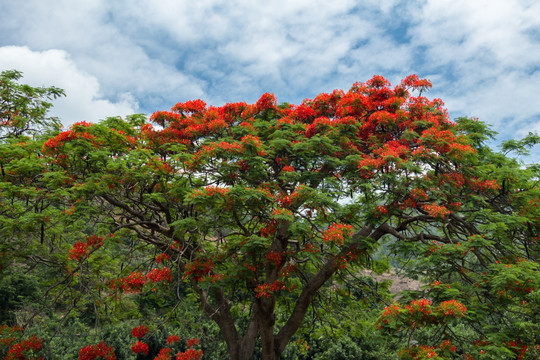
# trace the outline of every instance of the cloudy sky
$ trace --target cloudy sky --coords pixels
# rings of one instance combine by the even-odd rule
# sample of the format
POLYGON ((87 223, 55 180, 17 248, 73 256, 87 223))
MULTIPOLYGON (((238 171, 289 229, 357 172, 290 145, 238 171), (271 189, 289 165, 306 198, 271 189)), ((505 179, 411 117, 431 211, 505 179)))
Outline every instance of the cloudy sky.
POLYGON ((443 98, 452 116, 475 116, 491 124, 502 138, 523 136, 530 130, 540 130, 540 0, 232 0, 225 1, 213 0, 85 0, 0 0, 0 70, 16 68, 24 72, 23 82, 41 86, 54 85, 65 89, 68 97, 56 101, 53 115, 59 116, 66 125, 83 120, 94 122, 107 116, 146 113, 168 109, 177 102, 200 98, 213 105, 237 101, 255 102, 263 92, 273 92, 280 102, 298 103, 317 94, 339 88, 347 90, 354 81, 365 81, 375 74, 383 75, 394 84, 407 75, 415 73, 434 82, 428 96, 443 98))

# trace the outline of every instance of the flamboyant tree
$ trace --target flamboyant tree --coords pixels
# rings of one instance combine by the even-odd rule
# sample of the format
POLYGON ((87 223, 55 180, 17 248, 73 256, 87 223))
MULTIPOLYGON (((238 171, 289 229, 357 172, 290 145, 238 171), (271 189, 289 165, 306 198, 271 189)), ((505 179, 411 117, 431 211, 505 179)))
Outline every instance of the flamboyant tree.
MULTIPOLYGON (((40 171, 32 181, 41 181, 43 195, 56 194, 54 207, 66 223, 79 224, 80 235, 65 252, 65 267, 71 281, 86 289, 94 285, 102 298, 149 291, 181 292, 187 286, 197 297, 203 311, 218 324, 232 359, 250 359, 259 340, 263 359, 278 359, 298 329, 322 288, 339 289, 339 283, 330 279, 345 278, 359 269, 375 267, 375 252, 384 240, 391 244, 390 250, 413 261, 410 270, 431 285, 422 293, 400 299, 414 301, 408 305, 395 304, 386 309, 376 325, 383 330, 397 331, 423 345, 409 348, 402 356, 411 358, 454 357, 484 351, 470 343, 477 340, 496 353, 534 347, 538 312, 538 246, 537 173, 490 151, 483 143, 490 132, 477 120, 450 121, 441 100, 429 100, 420 94, 432 84, 411 75, 394 87, 377 75, 365 83, 355 83, 350 90, 319 95, 298 105, 278 105, 274 95, 264 94, 255 104, 237 103, 215 107, 198 100, 177 104, 169 111, 155 112, 148 124, 143 117, 110 118, 98 124, 82 122, 44 142, 38 162, 40 171), (92 270, 89 261, 110 247, 123 256, 116 277, 92 270), (147 261, 140 257, 149 249, 154 249, 147 261), (493 336, 504 325, 504 335, 493 336)), ((508 150, 530 144, 510 143, 508 150)))

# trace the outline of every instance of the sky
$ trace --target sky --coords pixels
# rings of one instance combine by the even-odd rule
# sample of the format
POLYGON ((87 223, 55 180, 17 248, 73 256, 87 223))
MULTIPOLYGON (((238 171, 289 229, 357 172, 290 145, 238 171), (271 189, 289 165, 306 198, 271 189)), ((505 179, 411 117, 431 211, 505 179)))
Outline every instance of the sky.
POLYGON ((24 72, 23 82, 35 86, 55 86, 65 89, 67 97, 55 100, 51 115, 59 117, 66 126, 77 121, 95 122, 106 117, 167 110, 178 102, 201 99, 212 105, 243 101, 253 103, 265 92, 274 93, 280 102, 299 103, 304 99, 337 89, 348 90, 355 81, 367 81, 374 75, 382 75, 395 84, 411 73, 432 81, 433 87, 426 96, 443 100, 452 118, 463 116, 476 117, 492 125, 500 140, 521 137, 532 131, 540 131, 540 0, 227 0, 85 0, 0 0, 0 70, 15 69, 24 72))

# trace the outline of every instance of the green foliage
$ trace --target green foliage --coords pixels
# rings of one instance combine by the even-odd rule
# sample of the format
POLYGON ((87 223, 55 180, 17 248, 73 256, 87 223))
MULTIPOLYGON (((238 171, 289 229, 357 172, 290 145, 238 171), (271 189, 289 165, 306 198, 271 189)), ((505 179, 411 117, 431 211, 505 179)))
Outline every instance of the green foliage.
POLYGON ((60 122, 56 119, 46 117, 47 112, 53 104, 48 101, 65 95, 64 90, 54 87, 34 87, 24 84, 20 84, 17 82, 22 76, 21 72, 14 70, 9 70, 0 72, 0 139, 14 138, 26 134, 30 134, 49 129, 56 130, 60 128, 60 122))

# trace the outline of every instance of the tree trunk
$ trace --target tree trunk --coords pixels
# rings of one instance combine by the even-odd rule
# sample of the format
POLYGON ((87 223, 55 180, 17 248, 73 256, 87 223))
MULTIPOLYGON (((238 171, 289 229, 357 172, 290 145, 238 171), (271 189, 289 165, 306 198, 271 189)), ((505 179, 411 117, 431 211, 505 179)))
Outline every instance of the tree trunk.
POLYGON ((255 306, 257 309, 257 319, 259 326, 259 331, 261 339, 262 349, 262 360, 279 360, 279 355, 276 351, 274 337, 274 330, 275 316, 274 312, 275 308, 275 296, 271 294, 270 298, 265 298, 257 299, 255 306))

